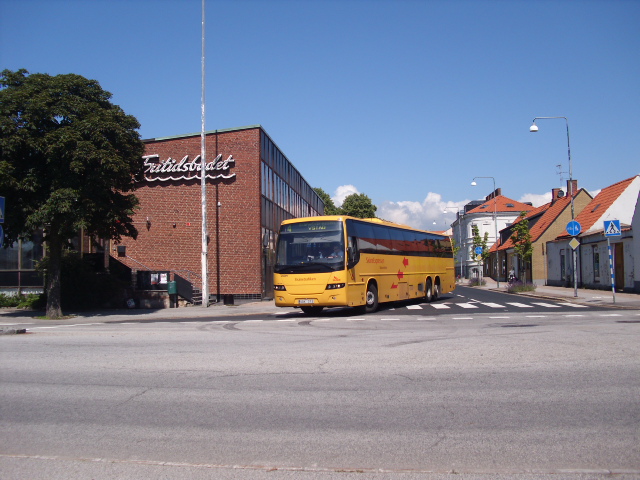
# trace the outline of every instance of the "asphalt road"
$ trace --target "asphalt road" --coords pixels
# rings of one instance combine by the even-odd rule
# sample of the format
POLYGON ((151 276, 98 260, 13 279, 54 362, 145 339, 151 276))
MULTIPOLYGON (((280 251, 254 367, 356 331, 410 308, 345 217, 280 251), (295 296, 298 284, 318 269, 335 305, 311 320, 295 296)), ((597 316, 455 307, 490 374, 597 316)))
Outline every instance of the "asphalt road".
POLYGON ((296 314, 171 321, 44 325, 29 328, 29 335, 0 336, 0 477, 4 479, 43 478, 121 478, 366 479, 605 478, 640 478, 640 312, 568 307, 519 307, 482 292, 469 294, 458 288, 456 295, 436 301, 451 308, 416 309, 403 303, 363 317, 334 311, 314 318, 296 314), (502 309, 486 304, 506 304, 502 309))

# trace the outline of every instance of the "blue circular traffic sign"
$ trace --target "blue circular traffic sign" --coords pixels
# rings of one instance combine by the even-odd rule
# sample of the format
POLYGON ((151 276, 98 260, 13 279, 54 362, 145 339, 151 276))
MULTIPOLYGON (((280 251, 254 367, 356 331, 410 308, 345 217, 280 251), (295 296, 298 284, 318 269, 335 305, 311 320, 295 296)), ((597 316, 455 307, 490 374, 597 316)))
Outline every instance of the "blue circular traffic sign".
POLYGON ((567 225, 566 229, 568 233, 572 236, 576 236, 580 234, 581 230, 581 226, 578 221, 572 220, 567 225))
POLYGON ((476 246, 475 248, 475 252, 477 255, 481 255, 483 251, 483 247, 481 246, 476 246))

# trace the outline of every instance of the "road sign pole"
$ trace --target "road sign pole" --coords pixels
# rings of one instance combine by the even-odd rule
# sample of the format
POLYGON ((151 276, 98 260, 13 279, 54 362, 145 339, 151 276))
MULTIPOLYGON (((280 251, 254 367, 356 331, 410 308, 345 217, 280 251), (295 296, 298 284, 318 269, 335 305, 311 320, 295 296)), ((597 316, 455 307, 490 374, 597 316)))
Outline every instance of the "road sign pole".
POLYGON ((611 247, 610 239, 611 238, 607 237, 607 242, 609 259, 610 273, 612 289, 613 302, 614 304, 616 303, 615 294, 615 277, 613 265, 613 259, 611 247))

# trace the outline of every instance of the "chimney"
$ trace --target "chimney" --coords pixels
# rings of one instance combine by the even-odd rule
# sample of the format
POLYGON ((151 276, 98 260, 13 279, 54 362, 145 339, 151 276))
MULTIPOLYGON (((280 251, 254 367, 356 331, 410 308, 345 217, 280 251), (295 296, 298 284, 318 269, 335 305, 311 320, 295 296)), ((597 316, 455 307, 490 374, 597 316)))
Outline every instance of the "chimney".
POLYGON ((485 201, 488 201, 494 198, 494 197, 501 196, 501 188, 496 188, 491 194, 485 197, 485 201))
POLYGON ((551 204, 553 204, 559 199, 564 197, 564 193, 562 189, 560 188, 552 188, 552 195, 551 204))
POLYGON ((575 195, 578 191, 578 181, 574 179, 575 180, 567 180, 567 194, 570 195, 575 195))

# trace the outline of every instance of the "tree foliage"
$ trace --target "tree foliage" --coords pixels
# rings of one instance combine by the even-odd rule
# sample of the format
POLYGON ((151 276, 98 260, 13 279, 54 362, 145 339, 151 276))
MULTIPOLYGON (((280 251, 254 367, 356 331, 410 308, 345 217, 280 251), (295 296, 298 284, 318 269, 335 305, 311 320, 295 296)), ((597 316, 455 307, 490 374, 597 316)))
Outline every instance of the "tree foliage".
POLYGON ((346 197, 341 207, 341 211, 345 215, 361 218, 375 218, 376 207, 368 196, 362 193, 355 193, 346 197))
POLYGON ((8 242, 30 237, 39 228, 45 228, 50 267, 47 272, 47 316, 60 317, 60 259, 64 244, 82 228, 88 234, 100 238, 120 240, 122 236, 138 236, 131 217, 139 202, 133 193, 136 177, 142 174, 144 146, 137 131, 140 125, 135 118, 110 102, 111 94, 101 88, 98 82, 73 74, 51 76, 46 74, 30 74, 25 70, 4 70, 0 79, 0 188, 6 198, 5 230, 8 242))
POLYGON ((471 248, 471 257, 475 258, 476 255, 475 250, 477 246, 482 247, 482 252, 481 257, 483 261, 489 258, 490 254, 488 244, 488 232, 485 232, 484 237, 480 237, 478 226, 474 224, 472 227, 472 232, 473 242, 471 248))
POLYGON ((341 210, 336 206, 331 198, 322 188, 317 187, 313 189, 320 197, 323 201, 325 206, 324 215, 341 215, 341 210))
MULTIPOLYGON (((514 250, 516 254, 521 260, 523 266, 526 272, 526 265, 530 260, 533 253, 533 249, 529 226, 529 222, 526 218, 527 212, 520 212, 520 220, 513 225, 513 232, 511 238, 514 245, 514 250)), ((522 279, 526 278, 523 271, 522 279)))

